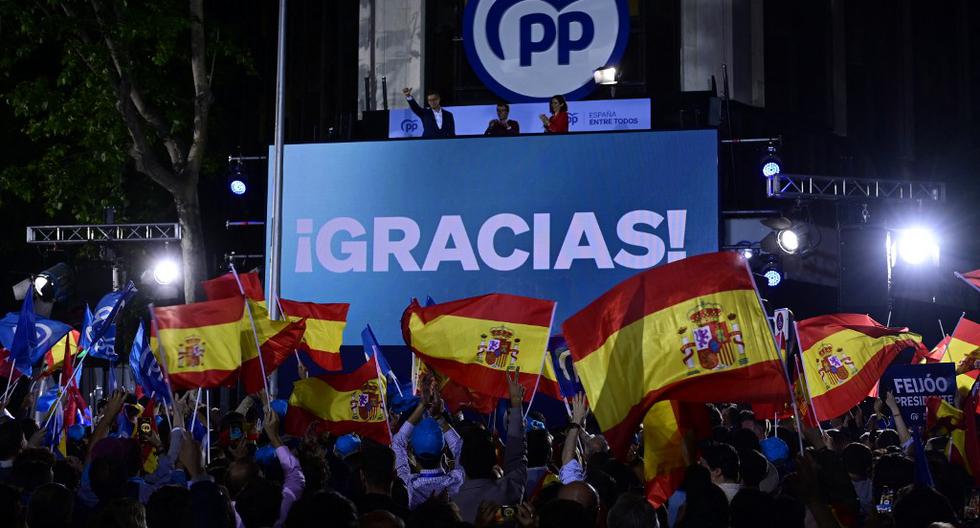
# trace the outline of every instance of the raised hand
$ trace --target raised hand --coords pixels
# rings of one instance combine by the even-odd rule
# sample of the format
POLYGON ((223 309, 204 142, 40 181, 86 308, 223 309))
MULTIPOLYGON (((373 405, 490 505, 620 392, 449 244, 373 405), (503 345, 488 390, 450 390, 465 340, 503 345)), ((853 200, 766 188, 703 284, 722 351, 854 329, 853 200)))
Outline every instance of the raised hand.
POLYGON ((279 417, 275 412, 267 409, 263 423, 263 428, 273 447, 277 448, 283 445, 279 433, 279 417))
POLYGON ((572 399, 572 422, 578 424, 583 425, 585 419, 589 412, 588 403, 585 397, 584 393, 577 393, 572 399))
POLYGON ((402 93, 407 97, 411 97, 412 93, 412 88, 406 87, 407 88, 403 88, 402 93))
POLYGON ((521 408, 524 399, 525 389, 519 382, 520 368, 519 366, 512 371, 509 370, 505 372, 509 396, 512 408, 521 408), (513 371, 513 377, 511 374, 513 371))

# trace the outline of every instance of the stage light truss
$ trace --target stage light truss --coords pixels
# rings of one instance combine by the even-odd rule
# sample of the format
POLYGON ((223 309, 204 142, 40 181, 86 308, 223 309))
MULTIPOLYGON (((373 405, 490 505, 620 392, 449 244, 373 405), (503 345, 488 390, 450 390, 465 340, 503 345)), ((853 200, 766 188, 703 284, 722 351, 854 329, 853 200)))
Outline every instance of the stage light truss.
POLYGON ((181 240, 181 226, 177 223, 147 223, 139 224, 68 225, 48 226, 29 226, 26 233, 27 243, 41 245, 132 242, 177 242, 181 240))
POLYGON ((778 173, 767 178, 767 196, 775 198, 798 199, 853 200, 884 200, 903 201, 944 202, 946 197, 946 184, 938 182, 856 178, 778 173))

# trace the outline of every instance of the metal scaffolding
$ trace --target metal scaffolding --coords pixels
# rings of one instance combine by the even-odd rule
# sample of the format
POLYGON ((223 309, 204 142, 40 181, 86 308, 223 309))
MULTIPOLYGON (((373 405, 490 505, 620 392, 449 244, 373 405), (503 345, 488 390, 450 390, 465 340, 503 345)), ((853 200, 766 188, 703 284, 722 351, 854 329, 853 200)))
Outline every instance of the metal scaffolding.
POLYGON ((26 232, 26 240, 27 244, 46 245, 128 242, 179 242, 181 238, 181 229, 179 223, 146 223, 139 224, 68 225, 46 226, 28 226, 26 232))
POLYGON ((780 173, 767 178, 767 195, 774 198, 797 199, 850 200, 858 201, 874 199, 900 201, 944 202, 946 197, 946 188, 944 183, 928 181, 911 181, 789 174, 780 173))

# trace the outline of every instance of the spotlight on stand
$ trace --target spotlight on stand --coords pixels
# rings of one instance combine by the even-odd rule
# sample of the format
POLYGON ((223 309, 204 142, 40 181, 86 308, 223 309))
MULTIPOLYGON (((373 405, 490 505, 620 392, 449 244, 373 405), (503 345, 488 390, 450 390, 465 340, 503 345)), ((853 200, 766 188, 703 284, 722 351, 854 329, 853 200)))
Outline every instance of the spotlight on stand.
POLYGON ((779 248, 787 254, 794 254, 799 250, 800 244, 800 236, 791 228, 787 229, 781 230, 776 233, 776 241, 779 248))
POLYGON ((73 283, 71 267, 64 263, 58 263, 28 279, 22 281, 13 286, 14 295, 16 300, 20 301, 24 299, 29 289, 33 289, 38 298, 46 303, 63 302, 68 300, 72 292, 73 283))
POLYGON ((937 238, 931 230, 920 227, 914 227, 896 231, 897 239, 891 252, 893 256, 897 255, 904 263, 915 266, 927 263, 938 266, 940 248, 937 238))
POLYGON ((775 257, 771 257, 762 269, 760 274, 766 279, 768 287, 778 287, 783 280, 784 276, 780 263, 775 257))
POLYGON ((781 173, 781 159, 776 155, 777 148, 774 142, 769 142, 767 146, 766 153, 762 159, 760 164, 762 175, 767 178, 774 176, 777 174, 781 173))
POLYGON ((241 161, 234 161, 231 166, 228 177, 228 183, 229 189, 235 196, 242 196, 247 192, 248 184, 248 179, 241 161))
POLYGON ((617 67, 613 66, 606 66, 595 70, 594 71, 594 83, 601 85, 614 85, 618 84, 618 76, 619 72, 617 67))
POLYGON ((154 299, 172 299, 178 296, 177 282, 180 277, 180 267, 177 261, 171 258, 165 256, 154 262, 149 268, 145 270, 141 276, 141 282, 150 289, 151 295, 154 299))

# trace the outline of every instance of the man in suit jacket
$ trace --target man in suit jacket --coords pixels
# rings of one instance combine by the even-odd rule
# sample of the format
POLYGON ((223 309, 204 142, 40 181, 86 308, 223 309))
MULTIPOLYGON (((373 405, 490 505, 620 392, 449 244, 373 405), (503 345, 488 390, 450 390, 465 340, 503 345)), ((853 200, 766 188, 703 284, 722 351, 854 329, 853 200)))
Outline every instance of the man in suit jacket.
POLYGON ((430 108, 423 108, 412 98, 412 88, 404 88, 403 92, 407 100, 412 111, 421 119, 423 126, 423 133, 422 137, 455 137, 455 126, 453 114, 441 107, 441 98, 439 93, 434 91, 430 91, 427 96, 427 101, 430 108))

